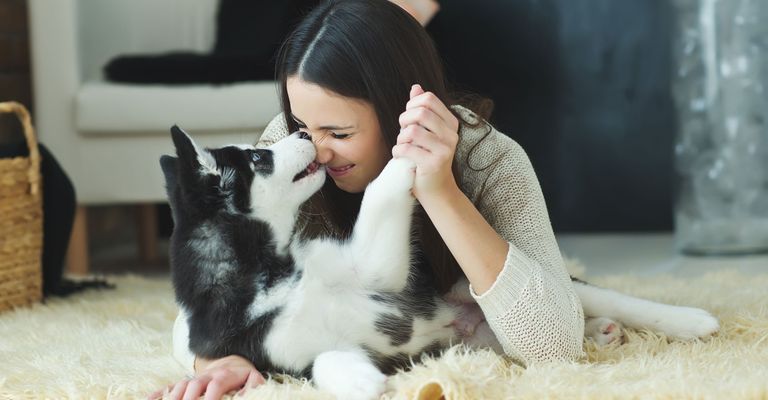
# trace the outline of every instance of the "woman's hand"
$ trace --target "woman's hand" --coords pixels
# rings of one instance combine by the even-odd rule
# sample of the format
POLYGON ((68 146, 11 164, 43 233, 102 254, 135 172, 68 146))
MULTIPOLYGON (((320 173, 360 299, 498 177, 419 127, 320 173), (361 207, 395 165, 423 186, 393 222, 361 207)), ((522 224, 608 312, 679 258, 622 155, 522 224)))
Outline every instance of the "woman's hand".
MULTIPOLYGON (((264 378, 251 362, 241 356, 231 355, 211 362, 205 368, 190 379, 185 379, 167 387, 170 393, 168 398, 174 400, 184 400, 197 399, 205 393, 204 400, 217 400, 230 391, 241 388, 245 389, 254 387, 265 382, 264 378)), ((153 399, 162 398, 165 388, 151 394, 148 398, 153 399)))
POLYGON ((399 120, 401 131, 397 138, 397 143, 393 148, 392 153, 395 158, 404 157, 416 162, 416 177, 413 190, 414 196, 421 201, 430 196, 439 196, 456 190, 457 186, 451 168, 458 140, 459 122, 444 103, 431 92, 424 92, 419 84, 411 86, 410 99, 406 105, 406 111, 400 115, 399 120))
POLYGON ((436 0, 389 0, 398 5, 412 15, 422 26, 426 26, 435 14, 439 11, 440 7, 436 0))

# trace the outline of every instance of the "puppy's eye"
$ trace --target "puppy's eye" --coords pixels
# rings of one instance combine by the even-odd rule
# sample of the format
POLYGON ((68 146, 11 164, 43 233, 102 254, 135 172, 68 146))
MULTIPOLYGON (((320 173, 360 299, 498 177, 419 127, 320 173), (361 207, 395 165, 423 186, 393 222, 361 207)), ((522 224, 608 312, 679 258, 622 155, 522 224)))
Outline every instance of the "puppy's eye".
POLYGON ((251 158, 252 162, 256 163, 260 161, 261 159, 261 155, 255 151, 251 153, 251 158))

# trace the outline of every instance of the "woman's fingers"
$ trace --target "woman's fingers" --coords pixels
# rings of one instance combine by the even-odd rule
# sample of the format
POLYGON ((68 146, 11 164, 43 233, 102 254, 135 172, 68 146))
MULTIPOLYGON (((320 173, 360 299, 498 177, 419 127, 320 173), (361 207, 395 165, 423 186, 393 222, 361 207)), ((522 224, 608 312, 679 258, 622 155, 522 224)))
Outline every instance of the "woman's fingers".
POLYGON ((265 379, 261 373, 257 370, 253 370, 249 375, 248 379, 246 382, 246 387, 250 388, 251 387, 255 387, 257 386, 265 383, 265 379))
POLYGON ((413 161, 420 165, 425 166, 426 163, 440 163, 445 159, 452 159, 455 146, 454 142, 450 140, 446 141, 421 127, 416 125, 410 125, 401 131, 397 139, 397 144, 409 144, 420 148, 426 151, 431 157, 429 161, 422 159, 413 159, 413 161))
POLYGON ((425 93, 422 87, 418 84, 413 84, 410 90, 409 97, 409 99, 412 99, 417 96, 421 94, 425 93))
POLYGON ((205 392, 208 385, 212 378, 210 375, 199 375, 192 380, 187 383, 186 390, 184 393, 183 400, 197 400, 205 392))
POLYGON ((168 398, 172 400, 180 400, 184 394, 188 385, 189 381, 185 379, 175 384, 173 388, 169 394, 168 398))
POLYGON ((216 378, 211 381, 206 388, 204 400, 220 400, 226 392, 240 388, 242 384, 237 378, 234 374, 227 375, 220 378, 216 378))
POLYGON ((161 399, 164 393, 166 392, 170 392, 176 384, 171 384, 164 388, 156 391, 152 393, 147 396, 147 400, 154 400, 161 399))
POLYGON ((437 136, 426 130, 422 127, 417 125, 410 125, 403 129, 397 137, 397 144, 411 144, 419 147, 431 153, 437 153, 449 146, 444 143, 437 136))
POLYGON ((261 373, 256 370, 251 371, 245 384, 242 390, 238 391, 238 395, 242 395, 248 390, 256 387, 264 383, 265 383, 265 379, 261 373))
MULTIPOLYGON (((393 147, 392 152, 394 158, 406 158, 418 164, 420 160, 428 159, 430 152, 418 146, 407 143, 399 144, 393 147)), ((417 171, 418 173, 418 166, 417 171)))
POLYGON ((431 110, 438 116, 454 131, 458 131, 458 120, 443 102, 432 92, 424 92, 420 85, 413 85, 411 89, 411 99, 406 104, 406 110, 412 109, 412 108, 425 107, 431 110))
POLYGON ((425 107, 415 108, 409 109, 400 114, 398 121, 400 125, 401 129, 409 126, 410 125, 419 125, 432 132, 437 134, 441 134, 446 130, 444 121, 432 111, 425 107))

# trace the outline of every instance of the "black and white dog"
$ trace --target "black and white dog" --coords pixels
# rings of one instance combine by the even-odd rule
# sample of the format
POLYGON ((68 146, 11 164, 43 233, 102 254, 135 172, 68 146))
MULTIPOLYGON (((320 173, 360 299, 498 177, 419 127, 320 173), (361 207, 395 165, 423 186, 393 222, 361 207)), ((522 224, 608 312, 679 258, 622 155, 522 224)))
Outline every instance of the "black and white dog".
MULTIPOLYGON (((422 353, 437 351, 471 333, 470 345, 501 348, 485 322, 465 307, 447 303, 434 289, 428 268, 419 268, 411 247, 411 215, 414 202, 411 192, 415 165, 404 159, 393 159, 366 189, 352 234, 346 242, 330 239, 294 240, 300 206, 321 188, 326 176, 323 167, 315 163, 315 146, 297 132, 265 149, 237 145, 201 150, 183 130, 173 126, 171 133, 178 157, 164 156, 160 159, 175 224, 171 242, 172 278, 178 304, 188 317, 190 350, 199 357, 216 358, 236 354, 251 360, 261 372, 279 372, 312 377, 318 387, 344 399, 376 398, 383 392, 387 374, 422 353), (458 319, 471 327, 457 329, 458 319)), ((615 318, 633 327, 651 327, 677 337, 701 337, 717 329, 717 321, 702 310, 658 304, 575 282, 587 315, 615 318), (651 307, 656 316, 648 316, 638 306, 651 307)), ((587 335, 607 342, 621 335, 616 322, 602 317, 587 324, 587 335)), ((451 291, 455 298, 471 301, 465 280, 451 291)))
POLYGON ((441 349, 457 338, 453 324, 459 310, 439 297, 426 271, 413 267, 410 248, 413 164, 404 160, 392 160, 375 181, 368 185, 351 239, 341 242, 325 238, 300 243, 292 240, 300 205, 321 188, 325 178, 324 168, 315 162, 315 145, 295 134, 263 150, 247 146, 229 146, 216 149, 199 149, 188 135, 175 126, 171 131, 178 157, 162 156, 161 161, 175 224, 171 242, 172 277, 178 303, 188 315, 190 351, 199 356, 212 359, 236 353, 249 359, 262 371, 312 376, 317 386, 343 398, 374 398, 383 391, 387 373, 408 362, 409 357, 441 349))

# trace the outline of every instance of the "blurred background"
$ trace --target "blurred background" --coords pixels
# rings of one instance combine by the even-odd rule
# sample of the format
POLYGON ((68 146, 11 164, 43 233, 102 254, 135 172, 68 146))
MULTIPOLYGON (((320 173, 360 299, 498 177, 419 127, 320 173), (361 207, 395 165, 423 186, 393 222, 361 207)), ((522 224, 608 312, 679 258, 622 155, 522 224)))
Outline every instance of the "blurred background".
MULTIPOLYGON (((279 112, 270 59, 289 29, 315 2, 311 1, 113 0, 0 0, 0 100, 18 100, 31 109, 41 142, 47 145, 72 181, 78 198, 69 261, 71 271, 131 271, 167 273, 167 240, 172 228, 157 161, 160 154, 173 152, 166 128, 175 122, 200 135, 202 143, 254 142, 268 121, 279 112)), ((555 233, 671 233, 674 226, 676 109, 672 94, 676 12, 671 1, 551 0, 440 0, 440 9, 426 25, 445 61, 449 78, 455 86, 490 98, 496 102, 491 124, 523 145, 532 162, 542 186, 555 233)), ((3 117, 0 143, 16 140, 21 136, 13 121, 3 117)))

